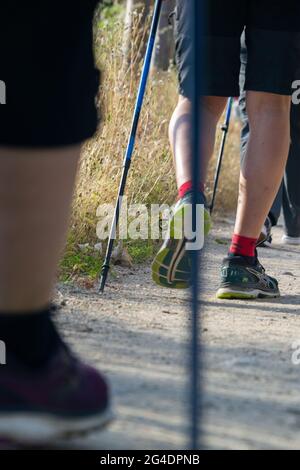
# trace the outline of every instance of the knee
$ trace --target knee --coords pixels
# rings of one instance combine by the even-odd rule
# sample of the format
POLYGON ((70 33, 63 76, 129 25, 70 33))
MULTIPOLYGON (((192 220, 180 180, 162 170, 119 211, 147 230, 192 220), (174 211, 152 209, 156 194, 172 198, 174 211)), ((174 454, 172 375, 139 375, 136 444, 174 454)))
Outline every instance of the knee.
POLYGON ((204 110, 212 114, 217 114, 222 113, 226 104, 227 100, 227 98, 215 96, 203 96, 201 99, 201 105, 204 110))
POLYGON ((257 120, 261 116, 268 116, 271 118, 277 117, 276 118, 280 117, 284 118, 289 117, 291 109, 291 100, 290 96, 259 92, 247 92, 247 108, 250 120, 257 120))
POLYGON ((181 95, 179 95, 177 106, 176 106, 174 114, 191 114, 192 108, 192 103, 190 99, 185 97, 181 95))
POLYGON ((223 112, 226 105, 227 99, 228 98, 213 96, 205 96, 201 98, 201 105, 202 111, 205 116, 205 117, 209 117, 210 119, 216 123, 218 122, 223 112))

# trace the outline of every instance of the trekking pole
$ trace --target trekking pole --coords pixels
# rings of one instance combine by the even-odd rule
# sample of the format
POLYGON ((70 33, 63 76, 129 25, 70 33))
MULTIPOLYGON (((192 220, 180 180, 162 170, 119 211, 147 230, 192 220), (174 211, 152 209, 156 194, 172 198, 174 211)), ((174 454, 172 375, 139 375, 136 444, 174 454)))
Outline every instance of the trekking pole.
MULTIPOLYGON (((198 450, 201 445, 201 424, 202 412, 201 368, 202 360, 200 334, 200 318, 201 310, 199 286, 199 282, 200 276, 199 269, 201 262, 199 251, 196 249, 191 252, 192 269, 191 301, 190 347, 188 368, 190 385, 190 406, 189 413, 190 429, 188 447, 189 450, 198 450)), ((201 150, 201 128, 202 120, 199 89, 201 89, 203 78, 203 52, 202 19, 204 16, 204 0, 193 0, 190 4, 191 10, 188 12, 191 19, 192 43, 192 56, 191 63, 192 77, 191 84, 192 106, 192 158, 193 180, 193 202, 192 200, 193 214, 192 220, 193 228, 193 232, 197 234, 197 217, 196 213, 197 205, 197 192, 196 188, 199 188, 201 160, 203 156, 201 150)))
POLYGON ((210 208, 210 213, 212 214, 214 209, 217 190, 220 175, 223 158, 224 154, 225 146, 229 129, 230 122, 233 103, 233 98, 229 98, 227 105, 225 121, 221 127, 222 132, 223 130, 223 135, 220 149, 218 159, 215 175, 214 181, 213 192, 210 208))
POLYGON ((139 87, 130 134, 124 159, 122 175, 118 193, 109 239, 104 263, 102 267, 99 291, 103 293, 105 287, 110 265, 116 231, 118 224, 122 202, 122 198, 124 194, 128 174, 130 167, 135 144, 137 130, 141 111, 144 99, 151 63, 156 36, 158 28, 162 4, 162 0, 156 0, 148 43, 142 72, 139 87))

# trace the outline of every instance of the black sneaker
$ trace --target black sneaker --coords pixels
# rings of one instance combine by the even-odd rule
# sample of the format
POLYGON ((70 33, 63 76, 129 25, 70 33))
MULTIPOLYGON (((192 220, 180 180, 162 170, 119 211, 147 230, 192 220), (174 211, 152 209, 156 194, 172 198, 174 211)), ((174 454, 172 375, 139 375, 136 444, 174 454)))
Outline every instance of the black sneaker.
POLYGON ((258 260, 257 256, 253 259, 248 257, 240 256, 229 256, 224 259, 221 271, 221 283, 217 294, 217 298, 222 299, 246 299, 269 298, 275 298, 280 296, 280 292, 278 287, 278 283, 276 279, 266 274, 265 270, 258 260))
POLYGON ((42 370, 34 371, 24 367, 18 360, 8 357, 6 365, 1 365, 0 384, 0 442, 4 441, 33 444, 42 444, 62 438, 67 438, 73 435, 82 435, 105 426, 112 419, 109 388, 104 377, 94 369, 86 365, 72 355, 68 349, 63 343, 56 354, 42 370))

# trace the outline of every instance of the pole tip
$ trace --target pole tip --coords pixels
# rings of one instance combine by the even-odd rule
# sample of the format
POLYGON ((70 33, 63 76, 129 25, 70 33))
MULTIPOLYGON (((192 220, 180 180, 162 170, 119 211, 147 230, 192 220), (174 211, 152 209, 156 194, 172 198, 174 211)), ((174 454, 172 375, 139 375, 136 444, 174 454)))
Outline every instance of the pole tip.
POLYGON ((102 274, 100 279, 99 288, 99 293, 102 294, 104 293, 106 283, 108 272, 109 267, 106 265, 104 265, 102 269, 102 274))

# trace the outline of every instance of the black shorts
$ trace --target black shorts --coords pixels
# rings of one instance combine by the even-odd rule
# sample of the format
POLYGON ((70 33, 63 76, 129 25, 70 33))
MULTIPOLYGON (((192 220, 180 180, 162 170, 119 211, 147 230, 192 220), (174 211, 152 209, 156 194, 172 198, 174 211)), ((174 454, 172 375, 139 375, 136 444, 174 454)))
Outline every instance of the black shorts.
MULTIPOLYGON (((292 95, 292 82, 297 79, 296 72, 300 62, 300 0, 206 0, 206 10, 203 25, 204 63, 203 67, 204 75, 203 83, 199 92, 202 96, 239 96, 240 48, 241 35, 245 28, 248 53, 248 61, 246 75, 246 90, 265 92, 286 95, 292 95)), ((176 60, 179 74, 180 94, 189 97, 191 88, 190 82, 191 76, 192 43, 191 39, 190 8, 188 0, 177 0, 175 33, 176 47, 176 60)))
POLYGON ((5 105, 0 105, 0 145, 35 147, 54 147, 77 144, 94 135, 98 122, 95 98, 99 88, 99 71, 95 69, 93 50, 93 16, 98 0, 48 0, 38 1, 30 0, 18 1, 1 2, 0 12, 0 88, 3 102, 4 83, 6 92, 5 105))

